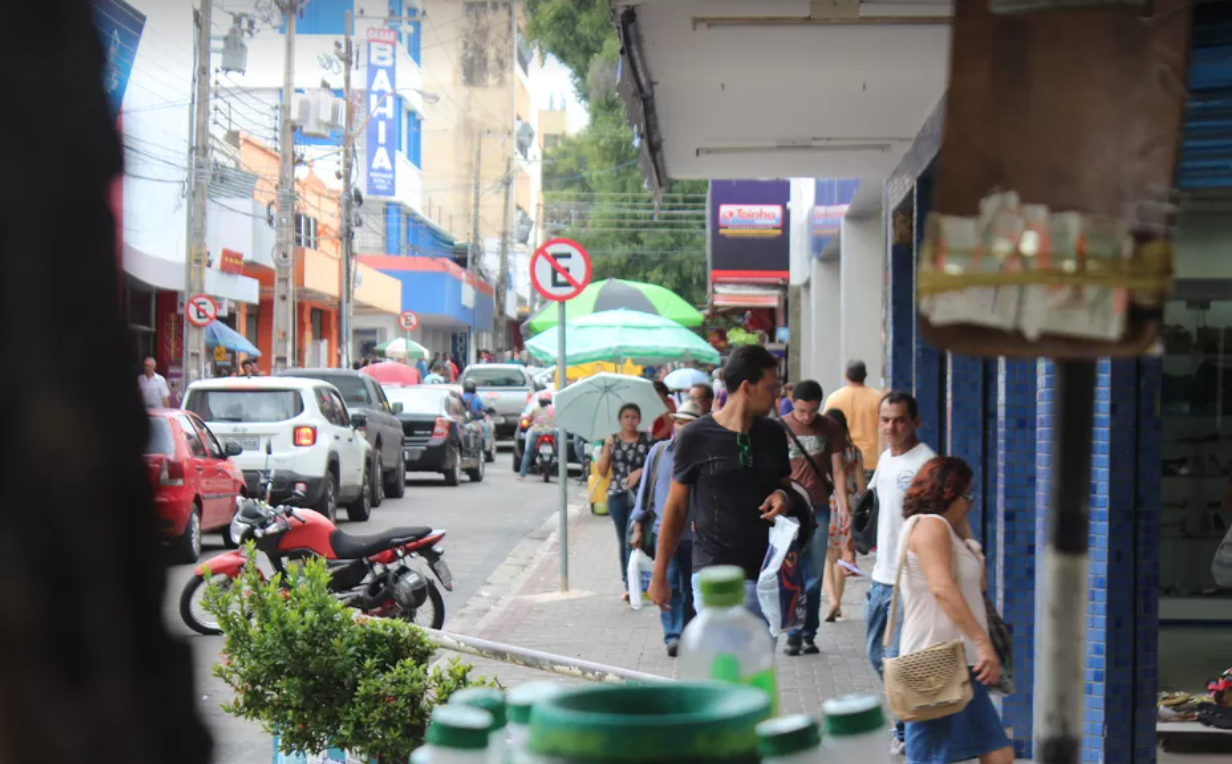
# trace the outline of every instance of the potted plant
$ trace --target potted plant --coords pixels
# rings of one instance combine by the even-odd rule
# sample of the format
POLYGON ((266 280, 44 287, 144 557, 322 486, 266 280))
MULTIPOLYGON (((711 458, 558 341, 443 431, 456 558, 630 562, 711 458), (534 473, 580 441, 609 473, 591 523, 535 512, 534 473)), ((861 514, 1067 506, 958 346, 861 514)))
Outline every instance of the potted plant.
POLYGON ((234 691, 234 700, 221 706, 227 713, 261 723, 266 731, 276 736, 282 752, 320 752, 334 747, 371 762, 406 762, 412 750, 422 745, 431 710, 462 688, 489 683, 471 678, 471 666, 453 659, 447 665, 428 668, 437 647, 420 628, 401 620, 362 617, 339 601, 328 588, 329 574, 320 559, 289 566, 288 573, 265 580, 254 562, 257 555, 250 550, 249 561, 241 575, 227 586, 210 586, 203 606, 216 617, 225 639, 222 658, 212 671, 234 691))

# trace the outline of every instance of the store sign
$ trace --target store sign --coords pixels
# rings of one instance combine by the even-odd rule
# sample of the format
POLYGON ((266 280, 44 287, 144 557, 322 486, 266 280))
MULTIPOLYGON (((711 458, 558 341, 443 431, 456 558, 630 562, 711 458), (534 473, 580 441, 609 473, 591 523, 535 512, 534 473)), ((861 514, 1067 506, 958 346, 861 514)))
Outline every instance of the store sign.
POLYGON ((102 75, 103 87, 112 116, 119 116, 126 88, 129 81, 147 17, 122 0, 91 0, 90 4, 96 30, 100 38, 105 57, 102 75))
POLYGON ((223 248, 220 255, 219 269, 222 273, 241 274, 243 270, 243 257, 242 253, 227 248, 223 248))
POLYGON ((398 35, 396 30, 385 28, 372 28, 368 36, 367 87, 369 119, 366 132, 366 186, 368 195, 389 197, 396 196, 395 152, 397 144, 397 136, 396 57, 398 35))
POLYGON ((788 229, 790 220, 789 212, 790 186, 789 181, 717 180, 710 183, 709 205, 710 233, 710 281, 758 283, 787 281, 789 274, 790 252, 788 229))
POLYGON ((719 235, 724 236, 777 236, 782 233, 784 214, 784 208, 780 205, 759 205, 725 204, 719 207, 719 235))

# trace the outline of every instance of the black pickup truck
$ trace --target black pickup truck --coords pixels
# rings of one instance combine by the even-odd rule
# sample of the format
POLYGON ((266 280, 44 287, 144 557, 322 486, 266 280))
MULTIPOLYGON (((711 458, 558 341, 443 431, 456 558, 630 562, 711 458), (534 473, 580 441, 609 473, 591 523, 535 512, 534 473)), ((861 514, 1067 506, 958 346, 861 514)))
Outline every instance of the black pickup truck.
POLYGON ((372 505, 377 506, 383 497, 400 498, 405 494, 405 466, 402 456, 402 426, 396 415, 401 409, 401 404, 391 404, 378 382, 367 375, 351 370, 333 368, 287 369, 281 376, 305 377, 327 381, 338 389, 351 412, 363 415, 365 423, 362 431, 372 447, 374 463, 373 476, 380 475, 384 491, 373 490, 372 505))

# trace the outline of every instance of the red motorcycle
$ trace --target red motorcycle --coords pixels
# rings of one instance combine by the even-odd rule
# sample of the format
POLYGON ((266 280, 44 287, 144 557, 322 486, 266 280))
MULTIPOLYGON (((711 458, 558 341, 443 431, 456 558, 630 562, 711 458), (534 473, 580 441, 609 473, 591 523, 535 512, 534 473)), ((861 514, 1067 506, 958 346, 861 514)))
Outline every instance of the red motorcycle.
POLYGON ((551 476, 557 473, 557 456, 558 452, 556 436, 554 431, 545 431, 535 436, 530 471, 536 471, 542 475, 544 482, 549 482, 551 476))
MULTIPOLYGON (((423 559, 444 588, 452 592, 452 575, 439 546, 447 531, 423 527, 402 527, 371 535, 354 536, 340 530, 324 516, 312 511, 301 513, 291 505, 271 506, 266 500, 238 499, 239 509, 232 522, 231 537, 237 544, 252 538, 258 551, 264 554, 275 572, 285 572, 285 562, 315 557, 325 558, 330 575, 330 589, 342 602, 371 616, 399 618, 438 630, 444 623, 445 611, 442 594, 427 574, 409 564, 415 559, 423 559)), ((180 598, 181 619, 193 630, 206 635, 220 634, 216 620, 201 607, 208 567, 209 580, 226 586, 236 580, 248 560, 245 547, 216 556, 196 567, 180 598)))

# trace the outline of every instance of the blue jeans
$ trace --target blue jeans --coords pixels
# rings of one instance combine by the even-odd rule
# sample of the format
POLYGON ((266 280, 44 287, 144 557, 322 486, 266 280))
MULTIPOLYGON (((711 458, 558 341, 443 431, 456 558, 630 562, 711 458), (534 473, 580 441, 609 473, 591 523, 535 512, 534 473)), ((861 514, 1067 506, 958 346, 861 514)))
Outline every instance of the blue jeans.
MULTIPOLYGON (((880 676, 883 671, 883 659, 897 657, 901 635, 902 621, 901 604, 899 616, 896 620, 895 631, 889 648, 883 648, 883 642, 890 615, 893 587, 885 584, 874 581, 871 585, 867 597, 865 611, 867 634, 867 649, 870 661, 880 676)), ((895 737, 900 741, 904 740, 904 727, 902 722, 895 721, 895 737)))
MULTIPOLYGON (((757 596, 755 580, 745 580, 745 588, 744 607, 761 620, 769 625, 762 610, 757 596)), ((694 603, 702 603, 699 575, 701 571, 694 571, 691 576, 691 589, 694 603)))
POLYGON ((822 583, 829 537, 830 510, 828 505, 814 505, 813 510, 817 525, 812 540, 805 552, 802 563, 805 580, 805 622, 802 628, 788 631, 788 643, 798 643, 802 640, 812 641, 816 637, 820 624, 820 607, 822 592, 822 583))
POLYGON ((618 538, 618 552, 620 560, 620 575, 627 588, 627 571, 630 554, 627 537, 629 519, 632 509, 633 500, 631 492, 623 490, 608 494, 607 499, 608 513, 615 527, 616 534, 618 538))
POLYGON ((692 585, 692 540, 681 540, 669 564, 667 575, 672 592, 668 610, 659 612, 664 634, 665 643, 670 644, 679 640, 682 630, 694 616, 694 601, 692 585))

